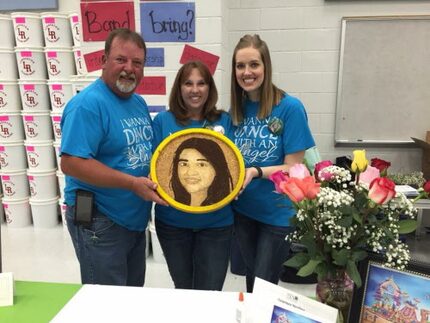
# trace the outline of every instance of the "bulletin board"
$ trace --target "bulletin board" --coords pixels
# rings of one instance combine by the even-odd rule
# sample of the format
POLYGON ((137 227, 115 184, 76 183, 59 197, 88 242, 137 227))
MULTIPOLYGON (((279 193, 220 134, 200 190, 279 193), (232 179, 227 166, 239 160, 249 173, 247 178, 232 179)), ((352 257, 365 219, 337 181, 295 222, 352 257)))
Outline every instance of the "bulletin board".
POLYGON ((335 135, 336 144, 378 144, 382 145, 399 144, 409 144, 413 142, 411 137, 423 138, 430 127, 429 115, 430 109, 430 16, 389 16, 385 17, 347 17, 342 19, 341 46, 340 52, 335 135))
POLYGON ((58 9, 58 0, 11 0, 5 1, 7 0, 3 1, 0 1, 0 11, 26 10, 53 9, 58 9))

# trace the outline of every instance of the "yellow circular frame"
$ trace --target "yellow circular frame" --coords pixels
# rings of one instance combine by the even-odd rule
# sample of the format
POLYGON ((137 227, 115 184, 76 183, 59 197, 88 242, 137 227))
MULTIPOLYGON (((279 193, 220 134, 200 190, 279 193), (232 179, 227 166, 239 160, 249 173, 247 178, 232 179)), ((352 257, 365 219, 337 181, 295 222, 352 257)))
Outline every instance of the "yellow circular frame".
POLYGON ((181 130, 165 138, 156 149, 152 157, 150 165, 150 174, 151 178, 157 185, 157 191, 162 198, 168 202, 170 206, 182 211, 192 213, 205 213, 217 210, 223 207, 233 200, 237 196, 241 189, 245 178, 245 167, 243 158, 239 150, 234 143, 225 136, 224 135, 212 130, 200 128, 193 128, 191 129, 181 130), (237 180, 234 184, 231 192, 221 200, 213 204, 204 206, 191 206, 176 201, 160 184, 159 177, 157 174, 157 161, 161 158, 166 147, 181 137, 192 137, 195 135, 204 137, 208 137, 216 142, 218 140, 225 144, 231 151, 231 155, 236 158, 238 167, 236 176, 237 180))

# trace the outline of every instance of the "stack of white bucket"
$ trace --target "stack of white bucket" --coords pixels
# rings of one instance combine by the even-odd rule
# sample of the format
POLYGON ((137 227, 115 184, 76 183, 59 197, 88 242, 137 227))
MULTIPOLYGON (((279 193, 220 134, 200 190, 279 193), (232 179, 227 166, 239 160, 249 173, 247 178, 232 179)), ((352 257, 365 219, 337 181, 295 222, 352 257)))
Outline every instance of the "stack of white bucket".
POLYGON ((53 137, 50 113, 50 102, 47 81, 47 52, 44 47, 45 37, 40 15, 35 13, 11 13, 14 28, 16 45, 15 49, 19 76, 18 82, 21 95, 22 111, 22 119, 25 136, 24 144, 26 153, 28 167, 27 172, 27 177, 30 189, 30 204, 34 228, 50 228, 58 225, 58 199, 56 173, 56 164, 53 145, 53 137))
POLYGON ((73 95, 71 78, 82 72, 83 63, 80 48, 80 31, 79 16, 76 14, 64 15, 56 13, 42 13, 41 15, 46 47, 45 51, 46 55, 49 80, 48 85, 52 110, 51 115, 51 122, 55 141, 53 144, 58 168, 56 175, 58 182, 60 194, 60 198, 58 202, 61 212, 63 227, 66 229, 64 195, 65 177, 61 170, 60 158, 61 134, 60 124, 63 111, 67 103, 73 95))
MULTIPOLYGON (((29 201, 29 188, 26 171, 27 167, 27 163, 24 144, 24 133, 23 124, 21 120, 21 102, 18 81, 18 74, 16 57, 14 49, 15 41, 14 32, 11 17, 8 15, 0 15, 0 29, 2 32, 2 37, 0 37, 0 148, 0 159, 2 187, 4 195, 2 201, 5 213, 7 226, 15 228, 31 225, 31 215, 29 201)), ((27 30, 18 29, 24 39, 28 39, 29 35, 27 30)))

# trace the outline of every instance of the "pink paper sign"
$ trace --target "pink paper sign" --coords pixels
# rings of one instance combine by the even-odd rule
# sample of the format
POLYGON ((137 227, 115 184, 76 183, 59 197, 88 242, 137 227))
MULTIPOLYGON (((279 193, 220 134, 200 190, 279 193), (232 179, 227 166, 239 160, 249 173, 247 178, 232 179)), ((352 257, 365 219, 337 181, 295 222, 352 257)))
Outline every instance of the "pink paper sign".
POLYGON ((104 2, 100 3, 96 2, 82 2, 80 6, 81 10, 83 37, 83 41, 104 41, 112 30, 119 28, 127 28, 135 31, 135 23, 134 2, 115 2, 104 2))
POLYGON ((185 45, 184 48, 182 55, 180 59, 180 63, 183 64, 187 63, 189 61, 194 60, 198 60, 205 64, 208 68, 212 75, 214 74, 220 57, 210 53, 191 46, 189 45, 185 45))
POLYGON ((136 90, 136 93, 140 94, 161 95, 165 95, 166 93, 166 78, 163 76, 146 76, 148 77, 144 77, 142 81, 139 85, 136 90))
POLYGON ((98 50, 100 51, 93 52, 86 54, 83 55, 84 59, 87 69, 88 72, 91 72, 102 69, 102 59, 104 52, 104 50, 98 50))

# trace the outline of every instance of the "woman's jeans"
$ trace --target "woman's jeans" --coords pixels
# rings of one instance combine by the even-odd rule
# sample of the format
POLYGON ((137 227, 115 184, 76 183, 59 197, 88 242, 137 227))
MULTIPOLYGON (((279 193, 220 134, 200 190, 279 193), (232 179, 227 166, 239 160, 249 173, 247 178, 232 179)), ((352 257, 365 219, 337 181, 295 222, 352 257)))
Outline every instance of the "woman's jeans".
POLYGON ((287 260, 290 248, 290 242, 285 240, 286 236, 294 229, 290 227, 282 227, 265 224, 235 212, 235 231, 239 246, 241 252, 246 266, 246 276, 247 292, 252 292, 256 276, 267 281, 277 284, 283 263, 287 260))
POLYGON ((156 218, 155 223, 157 235, 167 263, 170 274, 176 288, 185 289, 214 290, 222 290, 228 267, 233 226, 222 227, 218 228, 194 229, 183 228, 171 226, 164 223, 156 218))
POLYGON ((76 254, 80 264, 81 278, 83 284, 119 285, 122 286, 143 286, 145 277, 146 263, 145 251, 146 245, 145 232, 131 231, 114 223, 107 217, 98 211, 94 211, 93 222, 90 227, 85 228, 81 225, 75 225, 73 220, 74 210, 74 206, 68 206, 66 212, 67 226, 72 239, 76 254))

